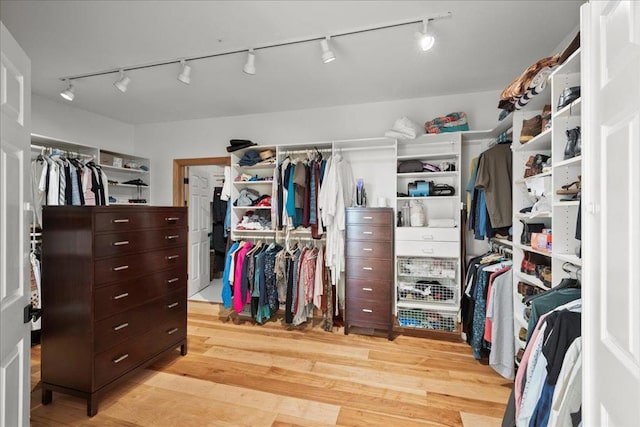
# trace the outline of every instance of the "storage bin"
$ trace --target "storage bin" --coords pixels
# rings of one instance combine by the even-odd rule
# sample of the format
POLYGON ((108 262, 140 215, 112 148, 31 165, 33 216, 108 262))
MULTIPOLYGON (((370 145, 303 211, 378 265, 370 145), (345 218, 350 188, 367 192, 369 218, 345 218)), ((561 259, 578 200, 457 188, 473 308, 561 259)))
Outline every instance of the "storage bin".
POLYGON ((457 328, 456 321, 456 313, 443 311, 414 308, 398 308, 398 321, 400 326, 408 328, 426 329, 451 332, 455 332, 457 328))

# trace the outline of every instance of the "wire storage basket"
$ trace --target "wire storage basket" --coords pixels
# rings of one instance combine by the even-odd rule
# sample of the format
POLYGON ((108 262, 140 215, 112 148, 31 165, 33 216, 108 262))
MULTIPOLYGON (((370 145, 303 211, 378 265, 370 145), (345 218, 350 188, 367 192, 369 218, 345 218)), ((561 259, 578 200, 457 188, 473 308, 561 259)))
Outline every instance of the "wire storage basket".
POLYGON ((452 332, 456 332, 456 313, 442 311, 413 308, 398 308, 398 322, 400 326, 409 328, 424 329, 452 332))
POLYGON ((458 261, 454 259, 442 258, 408 257, 398 257, 397 264, 397 271, 399 276, 407 276, 438 279, 456 279, 457 263, 458 261))
POLYGON ((456 291, 456 283, 454 279, 423 279, 419 277, 406 276, 397 281, 397 300, 405 302, 413 301, 435 303, 449 305, 458 305, 458 295, 456 291))

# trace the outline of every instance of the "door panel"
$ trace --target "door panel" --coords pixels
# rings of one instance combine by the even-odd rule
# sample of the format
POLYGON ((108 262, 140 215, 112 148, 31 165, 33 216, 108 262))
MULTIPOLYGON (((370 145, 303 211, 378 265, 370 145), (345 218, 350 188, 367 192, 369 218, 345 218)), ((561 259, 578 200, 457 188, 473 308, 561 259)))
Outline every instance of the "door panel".
POLYGON ((0 65, 0 103, 1 119, 0 150, 0 391, 0 427, 29 426, 30 344, 30 322, 24 323, 23 310, 30 302, 29 261, 27 229, 28 219, 26 211, 29 207, 27 196, 30 187, 29 170, 30 118, 30 61, 5 27, 0 23, 1 60, 0 65))
POLYGON ((188 291, 188 297, 193 295, 209 284, 209 267, 210 240, 209 235, 211 220, 210 202, 212 198, 212 189, 210 189, 210 182, 211 178, 205 169, 197 167, 189 167, 189 213, 190 217, 189 226, 189 261, 190 269, 188 291))
POLYGON ((585 347, 584 358, 584 376, 583 417, 584 425, 623 426, 637 425, 640 413, 640 293, 637 263, 640 258, 640 148, 640 41, 640 3, 633 1, 596 1, 582 7, 583 83, 584 111, 583 150, 583 225, 584 259, 583 289, 584 305, 583 330, 585 347))

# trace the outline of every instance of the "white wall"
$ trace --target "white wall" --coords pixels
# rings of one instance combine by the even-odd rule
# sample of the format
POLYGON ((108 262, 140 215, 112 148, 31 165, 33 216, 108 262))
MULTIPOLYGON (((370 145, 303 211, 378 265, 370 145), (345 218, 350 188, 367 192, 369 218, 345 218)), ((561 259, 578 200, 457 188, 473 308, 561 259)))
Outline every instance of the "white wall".
POLYGON ((54 101, 34 93, 32 97, 32 133, 66 141, 135 155, 134 136, 134 126, 80 109, 74 107, 68 103, 54 101))
MULTIPOLYGON (((488 129, 496 126, 498 113, 497 106, 499 91, 484 92, 402 100, 263 114, 138 125, 135 128, 136 153, 151 158, 151 203, 158 205, 170 205, 172 201, 172 160, 178 158, 228 156, 225 148, 231 138, 249 139, 261 145, 288 144, 381 136, 398 117, 406 116, 419 123, 423 123, 436 117, 455 111, 464 111, 468 115, 471 129, 488 129)), ((463 157, 468 159, 467 154, 463 148, 463 157)))

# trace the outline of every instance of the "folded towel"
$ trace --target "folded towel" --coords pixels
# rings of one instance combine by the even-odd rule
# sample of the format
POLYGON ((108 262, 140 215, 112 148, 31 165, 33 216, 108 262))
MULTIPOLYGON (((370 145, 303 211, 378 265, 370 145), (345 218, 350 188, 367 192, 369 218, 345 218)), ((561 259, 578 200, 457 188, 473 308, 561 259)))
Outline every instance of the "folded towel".
POLYGON ((463 112, 454 112, 442 117, 437 118, 425 123, 424 127, 427 133, 434 134, 432 133, 451 132, 468 130, 467 115, 463 112))
POLYGON ((396 120, 392 128, 386 132, 385 131, 385 136, 394 138, 403 139, 414 139, 424 134, 425 132, 423 128, 418 124, 412 121, 408 117, 403 117, 396 120))

